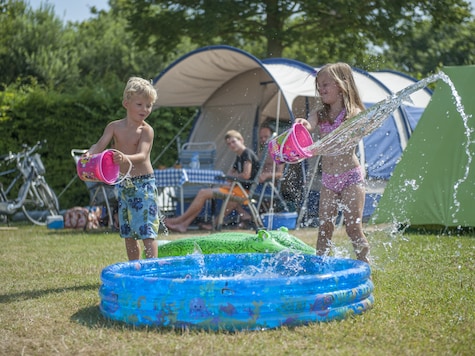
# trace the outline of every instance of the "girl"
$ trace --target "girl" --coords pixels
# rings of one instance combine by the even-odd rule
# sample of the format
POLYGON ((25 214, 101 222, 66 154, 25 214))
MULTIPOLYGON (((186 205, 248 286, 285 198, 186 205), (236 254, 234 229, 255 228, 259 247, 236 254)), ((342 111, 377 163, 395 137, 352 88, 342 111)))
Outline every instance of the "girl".
MULTIPOLYGON (((317 242, 317 255, 328 254, 331 246, 331 241, 334 230, 334 222, 337 216, 339 205, 343 209, 346 231, 351 240, 357 259, 369 263, 369 245, 362 227, 362 218, 365 198, 364 175, 358 159, 355 153, 355 147, 336 156, 321 156, 322 172, 322 186, 320 194, 319 213, 320 224, 317 242)), ((317 74, 316 81, 316 89, 319 94, 320 106, 308 119, 297 119, 297 122, 303 123, 309 131, 316 130, 319 136, 323 137, 338 128, 343 122, 356 115, 365 109, 352 74, 351 67, 345 63, 326 64, 317 74)))

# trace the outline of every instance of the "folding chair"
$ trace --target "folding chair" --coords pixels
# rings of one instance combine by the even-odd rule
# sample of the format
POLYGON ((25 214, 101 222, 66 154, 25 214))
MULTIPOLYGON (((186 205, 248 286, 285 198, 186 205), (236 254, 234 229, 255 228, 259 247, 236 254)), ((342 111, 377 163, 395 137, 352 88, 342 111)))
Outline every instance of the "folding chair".
POLYGON ((213 142, 190 142, 182 145, 179 151, 179 161, 182 167, 186 168, 190 167, 193 157, 197 156, 199 159, 199 169, 214 169, 215 164, 216 152, 216 144, 213 142))
POLYGON ((273 181, 267 181, 263 183, 259 183, 259 178, 263 170, 268 154, 268 150, 265 150, 260 160, 260 167, 253 181, 246 181, 240 180, 234 177, 226 176, 225 178, 231 181, 231 191, 235 186, 239 186, 246 194, 244 198, 240 198, 228 195, 222 204, 216 226, 219 231, 222 227, 227 203, 231 200, 240 202, 248 208, 250 212, 257 229, 265 227, 259 214, 262 213, 269 212, 271 205, 274 209, 274 205, 278 204, 280 208, 279 211, 283 211, 290 212, 289 208, 285 200, 280 193, 278 185, 275 185, 273 181), (250 183, 251 186, 248 192, 242 186, 246 183, 250 183))
POLYGON ((272 181, 267 181, 258 185, 258 189, 254 193, 252 198, 257 199, 257 204, 256 209, 261 213, 265 213, 270 211, 271 205, 275 211, 281 211, 290 212, 289 208, 285 200, 281 195, 277 184, 277 186, 272 183, 272 181))
MULTIPOLYGON (((89 192, 90 200, 90 205, 93 206, 101 205, 105 205, 108 217, 108 224, 109 228, 114 228, 113 214, 114 212, 112 207, 118 200, 118 195, 117 191, 114 186, 108 185, 104 183, 98 182, 86 182, 85 183, 89 192)), ((82 155, 88 150, 84 149, 72 149, 71 153, 76 165, 82 155)))
POLYGON ((260 173, 258 173, 254 181, 249 181, 241 180, 235 177, 229 176, 225 176, 224 178, 231 181, 230 192, 237 186, 244 192, 244 198, 233 196, 232 194, 228 194, 224 200, 221 207, 216 226, 216 230, 220 231, 222 228, 226 211, 226 207, 229 201, 235 201, 245 206, 249 209, 253 221, 257 229, 263 228, 264 225, 259 214, 255 200, 251 198, 257 185, 258 179, 260 173), (243 183, 253 183, 248 193, 244 188, 243 183))
MULTIPOLYGON (((199 169, 206 170, 204 169, 212 170, 215 168, 216 150, 216 143, 209 141, 205 142, 188 142, 182 145, 179 151, 179 155, 178 159, 183 169, 192 168, 192 161, 194 157, 198 157, 199 163, 199 169)), ((182 187, 183 199, 186 202, 191 202, 196 196, 200 189, 207 188, 210 186, 193 184, 193 185, 186 184, 182 187)), ((208 212, 213 210, 209 203, 206 203, 204 210, 204 219, 208 221, 208 212)))
MULTIPOLYGON (((252 195, 253 199, 257 200, 256 209, 261 213, 268 213, 272 205, 273 210, 284 211, 289 212, 289 207, 285 200, 282 196, 280 192, 280 179, 276 184, 271 179, 262 183, 258 183, 253 191, 252 195)), ((261 174, 265 162, 268 156, 268 150, 265 150, 261 158, 261 170, 260 168, 257 178, 261 174)), ((284 176, 285 174, 285 168, 284 169, 284 176)))

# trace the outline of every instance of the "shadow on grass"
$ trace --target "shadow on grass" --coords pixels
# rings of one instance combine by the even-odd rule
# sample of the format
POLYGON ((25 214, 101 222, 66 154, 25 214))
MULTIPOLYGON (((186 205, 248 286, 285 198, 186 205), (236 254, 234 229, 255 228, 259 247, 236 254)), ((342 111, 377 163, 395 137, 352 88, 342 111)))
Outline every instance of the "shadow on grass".
POLYGON ((99 290, 99 284, 90 284, 79 286, 63 287, 40 290, 22 291, 22 292, 7 294, 0 294, 0 303, 6 304, 8 303, 21 301, 40 298, 45 295, 56 293, 62 293, 70 291, 95 290, 99 290))
POLYGON ((120 232, 116 229, 103 228, 95 229, 87 229, 85 230, 82 228, 78 229, 52 229, 48 230, 48 234, 51 235, 69 235, 98 234, 106 234, 113 233, 118 235, 119 233, 120 232))
MULTIPOLYGON (((91 329, 104 328, 119 330, 138 331, 143 331, 147 332, 150 331, 163 334, 168 334, 173 333, 179 335, 193 331, 186 328, 181 329, 168 327, 140 326, 136 326, 122 322, 106 319, 100 312, 99 305, 94 306, 87 307, 80 310, 71 316, 70 320, 81 325, 91 328, 91 329)), ((196 332, 200 332, 197 329, 196 332)))
POLYGON ((96 306, 91 306, 81 309, 71 316, 70 320, 77 323, 91 328, 106 327, 116 327, 122 324, 112 322, 107 319, 100 314, 99 305, 94 305, 96 306))

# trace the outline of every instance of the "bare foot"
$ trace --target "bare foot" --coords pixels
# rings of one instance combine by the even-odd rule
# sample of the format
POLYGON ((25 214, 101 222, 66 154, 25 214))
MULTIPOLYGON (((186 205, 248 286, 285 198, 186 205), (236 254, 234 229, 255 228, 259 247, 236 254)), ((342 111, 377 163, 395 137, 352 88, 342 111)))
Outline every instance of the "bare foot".
POLYGON ((187 231, 187 227, 184 226, 180 224, 169 223, 171 222, 167 220, 166 222, 165 220, 165 224, 169 230, 175 231, 178 232, 183 233, 187 231))
POLYGON ((213 230, 213 226, 212 224, 202 223, 203 224, 199 224, 199 228, 202 230, 211 231, 213 230))
POLYGON ((169 223, 173 225, 176 225, 178 220, 177 217, 172 218, 168 217, 166 217, 165 222, 168 226, 168 222, 169 223))

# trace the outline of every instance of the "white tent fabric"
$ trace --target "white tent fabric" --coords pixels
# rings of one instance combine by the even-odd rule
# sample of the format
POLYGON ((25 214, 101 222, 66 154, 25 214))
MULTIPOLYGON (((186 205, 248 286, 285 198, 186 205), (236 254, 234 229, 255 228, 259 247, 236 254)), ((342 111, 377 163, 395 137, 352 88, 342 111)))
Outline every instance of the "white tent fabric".
MULTIPOLYGON (((233 153, 226 149, 224 139, 225 132, 230 129, 236 129, 243 134, 247 147, 257 150, 258 126, 265 121, 275 121, 278 114, 282 123, 280 127, 284 129, 297 117, 304 117, 312 107, 316 94, 314 82, 317 69, 297 61, 288 59, 270 59, 260 60, 246 52, 233 47, 220 45, 206 47, 193 51, 177 60, 164 70, 154 81, 154 85, 159 91, 158 107, 199 107, 200 111, 196 118, 189 138, 190 142, 213 141, 217 144, 217 157, 216 168, 226 172, 233 160, 233 153), (279 89, 283 99, 277 109, 279 89)), ((411 95, 410 103, 405 103, 373 133, 365 138, 360 145, 360 153, 369 179, 388 180, 420 116, 430 100, 431 92, 425 89, 411 95)), ((354 68, 354 75, 364 103, 368 107, 386 98, 393 93, 417 81, 398 72, 374 72, 370 73, 354 68)))
POLYGON ((155 79, 154 85, 159 91, 159 99, 156 107, 185 107, 196 106, 200 107, 200 113, 196 119, 189 140, 193 142, 206 141, 216 141, 217 147, 216 168, 226 172, 233 161, 233 153, 225 148, 224 135, 227 130, 235 129, 241 132, 246 141, 246 145, 255 151, 257 147, 258 125, 267 119, 275 120, 278 112, 280 119, 289 122, 294 118, 288 104, 293 102, 296 96, 304 94, 315 95, 315 90, 302 92, 302 89, 311 87, 314 79, 314 68, 299 62, 287 59, 271 60, 266 64, 244 51, 228 46, 212 46, 199 49, 184 56, 173 63, 155 79), (279 111, 277 107, 277 95, 280 89, 283 97, 279 111))
POLYGON ((203 48, 192 52, 182 57, 173 63, 158 76, 155 80, 155 86, 159 88, 159 100, 156 106, 184 107, 202 106, 220 87, 241 73, 252 70, 257 70, 262 67, 259 60, 246 52, 232 49, 231 47, 221 46, 217 47, 213 46, 203 48))

